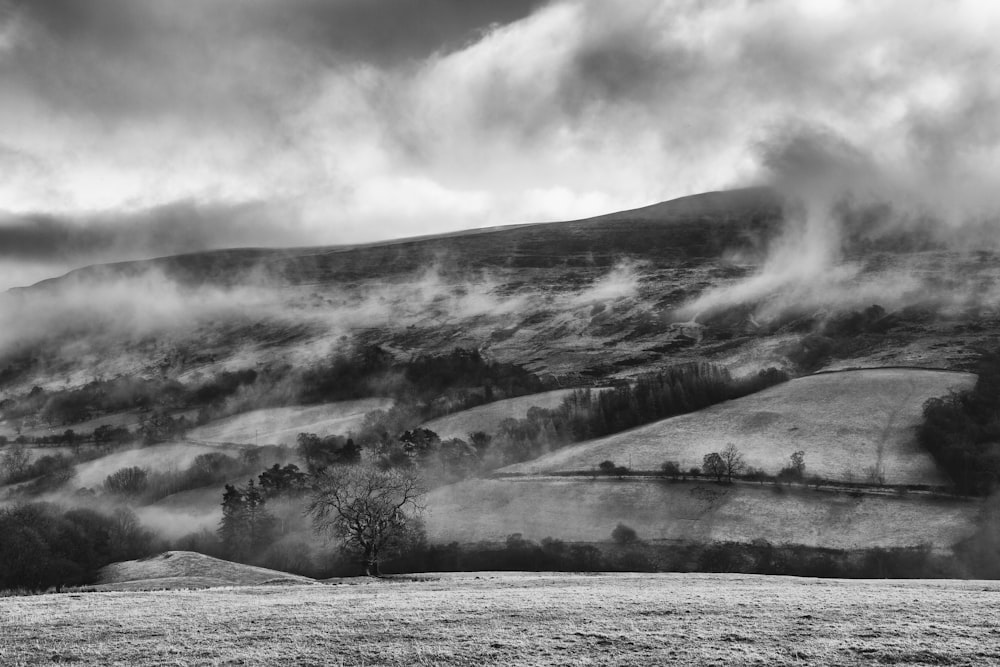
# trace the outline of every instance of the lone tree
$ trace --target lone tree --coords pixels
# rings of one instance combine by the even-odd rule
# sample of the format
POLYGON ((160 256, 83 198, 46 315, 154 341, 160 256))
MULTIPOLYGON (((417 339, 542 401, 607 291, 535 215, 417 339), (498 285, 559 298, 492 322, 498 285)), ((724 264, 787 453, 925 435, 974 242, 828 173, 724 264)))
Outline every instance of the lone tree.
POLYGON ((705 475, 715 477, 717 482, 721 482, 726 473, 726 467, 721 455, 717 452, 713 452, 704 456, 702 470, 705 475))
POLYGON ((733 476, 742 473, 747 467, 741 454, 734 444, 729 443, 721 453, 720 456, 724 465, 725 474, 728 482, 732 482, 733 476))
POLYGON ((307 510, 316 532, 329 532, 344 540, 345 546, 352 547, 360 552, 365 573, 369 576, 380 576, 380 559, 388 553, 399 548, 418 526, 417 517, 423 509, 421 501, 425 491, 418 477, 410 470, 393 469, 381 470, 373 466, 358 465, 334 467, 320 472, 314 476, 314 487, 307 510))

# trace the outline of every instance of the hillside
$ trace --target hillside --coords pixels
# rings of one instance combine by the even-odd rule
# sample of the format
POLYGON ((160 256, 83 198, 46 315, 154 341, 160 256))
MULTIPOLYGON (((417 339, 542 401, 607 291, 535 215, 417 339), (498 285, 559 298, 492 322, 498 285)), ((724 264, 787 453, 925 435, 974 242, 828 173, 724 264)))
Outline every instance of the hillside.
POLYGON ((519 533, 536 542, 548 537, 569 541, 607 542, 618 522, 633 528, 642 540, 708 543, 718 541, 751 542, 762 539, 775 544, 796 544, 837 549, 914 546, 927 543, 942 551, 974 532, 981 504, 934 497, 858 494, 801 488, 779 488, 749 484, 678 483, 653 479, 603 479, 526 477, 494 480, 473 480, 435 490, 428 496, 425 520, 429 538, 436 542, 476 543, 483 540, 503 542, 509 534, 519 533))
POLYGON ((294 445, 299 433, 313 433, 321 437, 332 435, 345 435, 359 427, 368 413, 377 410, 386 410, 393 405, 392 399, 371 398, 352 401, 345 401, 309 406, 294 406, 256 410, 213 421, 191 430, 187 434, 189 439, 197 441, 249 444, 269 444, 294 445))
POLYGON ((805 452, 806 474, 832 480, 866 482, 873 467, 883 472, 887 484, 945 485, 947 480, 928 453, 916 444, 913 431, 922 418, 922 405, 927 399, 972 386, 974 375, 939 371, 889 368, 825 373, 799 378, 746 397, 602 438, 561 449, 538 459, 504 468, 499 472, 533 474, 594 470, 601 461, 610 460, 638 471, 657 471, 664 461, 676 460, 683 470, 701 466, 704 455, 735 443, 747 464, 774 475, 787 464, 793 451, 805 452))
POLYGON ((249 586, 267 584, 310 584, 315 582, 309 578, 268 569, 230 562, 192 552, 178 551, 168 551, 153 557, 111 564, 102 569, 97 584, 98 590, 110 591, 205 588, 220 586, 249 586))
POLYGON ((557 408, 568 395, 572 394, 573 389, 562 389, 497 401, 435 419, 422 425, 436 433, 443 439, 456 438, 467 439, 469 434, 478 431, 482 431, 492 435, 496 433, 501 422, 508 418, 523 419, 530 408, 535 407, 549 410, 557 408))

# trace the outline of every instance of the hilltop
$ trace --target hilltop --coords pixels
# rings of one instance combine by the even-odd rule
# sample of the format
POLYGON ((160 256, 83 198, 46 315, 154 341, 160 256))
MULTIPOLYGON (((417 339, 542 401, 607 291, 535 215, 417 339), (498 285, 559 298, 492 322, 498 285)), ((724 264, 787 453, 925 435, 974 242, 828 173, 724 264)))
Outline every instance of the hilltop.
POLYGON ((128 591, 170 589, 187 589, 226 586, 243 586, 287 584, 313 584, 314 580, 304 577, 268 569, 222 560, 201 554, 181 551, 168 551, 152 557, 108 565, 100 571, 97 589, 103 591, 128 591))

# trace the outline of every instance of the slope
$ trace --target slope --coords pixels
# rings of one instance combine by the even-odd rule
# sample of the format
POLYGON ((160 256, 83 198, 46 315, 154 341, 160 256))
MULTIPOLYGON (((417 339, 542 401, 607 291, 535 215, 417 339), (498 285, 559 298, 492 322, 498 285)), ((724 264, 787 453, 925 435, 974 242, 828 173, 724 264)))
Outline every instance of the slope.
POLYGON ((443 439, 458 438, 467 439, 470 433, 481 431, 492 435, 498 431, 500 423, 508 418, 521 419, 526 416, 530 408, 535 407, 546 409, 554 409, 561 405, 564 398, 572 393, 575 389, 561 389, 497 401, 441 417, 427 422, 423 426, 437 433, 443 439))
POLYGON ((297 435, 302 432, 313 433, 322 437, 330 435, 344 435, 360 427, 366 414, 376 410, 386 410, 393 405, 392 399, 371 398, 351 401, 344 401, 308 406, 293 406, 255 410, 211 422, 187 432, 188 438, 196 441, 294 445, 297 435))
POLYGON ((789 455, 799 450, 805 452, 806 474, 841 481, 865 482, 873 469, 878 469, 889 484, 945 485, 947 481, 932 459, 914 440, 914 427, 919 423, 923 403, 929 398, 947 394, 949 390, 967 388, 975 381, 972 374, 916 369, 887 368, 826 373, 803 377, 743 398, 553 452, 538 459, 505 468, 499 472, 527 474, 593 470, 606 459, 636 470, 658 470, 667 459, 677 461, 683 470, 702 465, 703 456, 733 443, 742 453, 747 464, 774 475, 788 463, 789 455))
POLYGON ((311 584, 316 582, 306 577, 258 567, 231 562, 188 551, 168 551, 153 557, 111 564, 100 570, 98 585, 99 590, 138 590, 188 588, 203 588, 219 586, 243 586, 269 584, 311 584))

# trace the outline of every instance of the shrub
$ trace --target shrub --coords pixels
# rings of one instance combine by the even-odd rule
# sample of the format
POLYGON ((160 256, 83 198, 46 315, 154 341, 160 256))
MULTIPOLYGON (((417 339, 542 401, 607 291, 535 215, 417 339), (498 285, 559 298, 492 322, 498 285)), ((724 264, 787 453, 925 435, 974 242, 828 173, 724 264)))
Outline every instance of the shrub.
POLYGON ((676 480, 681 474, 681 470, 679 464, 675 461, 665 461, 661 466, 661 470, 664 475, 676 480))
POLYGON ((617 544, 622 545, 632 544, 639 541, 638 535, 634 529, 622 523, 618 523, 611 533, 612 540, 617 544))

